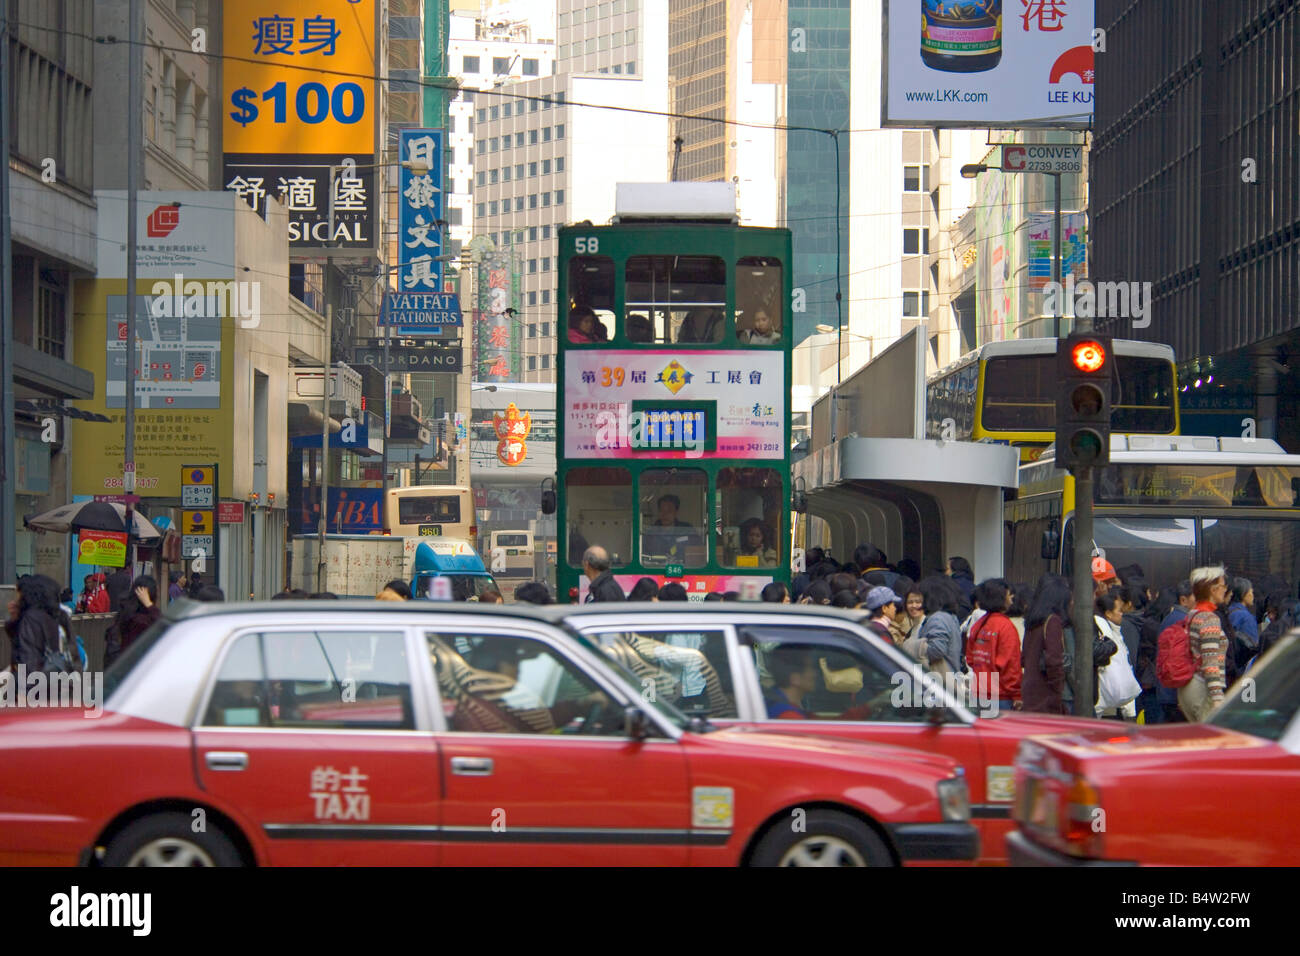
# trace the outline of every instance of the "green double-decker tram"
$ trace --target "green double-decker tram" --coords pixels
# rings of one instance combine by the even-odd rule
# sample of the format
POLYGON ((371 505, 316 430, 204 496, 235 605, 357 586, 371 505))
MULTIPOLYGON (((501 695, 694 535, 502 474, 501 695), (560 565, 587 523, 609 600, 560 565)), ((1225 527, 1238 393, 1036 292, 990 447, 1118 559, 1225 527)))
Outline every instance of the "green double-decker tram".
POLYGON ((791 552, 790 421, 791 343, 790 231, 736 225, 734 206, 717 201, 725 184, 619 185, 619 214, 612 226, 568 225, 559 230, 559 337, 557 382, 558 595, 581 602, 587 595, 581 560, 588 545, 602 545, 611 556, 613 574, 626 593, 643 577, 682 584, 693 601, 712 591, 735 591, 750 600, 771 580, 789 581, 791 552))

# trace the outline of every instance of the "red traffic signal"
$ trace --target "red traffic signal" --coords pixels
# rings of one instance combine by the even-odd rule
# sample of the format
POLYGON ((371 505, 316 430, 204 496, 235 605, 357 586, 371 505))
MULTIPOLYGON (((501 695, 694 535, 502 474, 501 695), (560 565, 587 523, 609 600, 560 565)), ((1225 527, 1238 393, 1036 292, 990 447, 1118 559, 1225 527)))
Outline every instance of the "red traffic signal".
POLYGON ((1075 369, 1082 373, 1089 374, 1097 373, 1105 366, 1107 359, 1107 349, 1099 342, 1093 339, 1088 339, 1073 343, 1070 351, 1071 361, 1075 369))

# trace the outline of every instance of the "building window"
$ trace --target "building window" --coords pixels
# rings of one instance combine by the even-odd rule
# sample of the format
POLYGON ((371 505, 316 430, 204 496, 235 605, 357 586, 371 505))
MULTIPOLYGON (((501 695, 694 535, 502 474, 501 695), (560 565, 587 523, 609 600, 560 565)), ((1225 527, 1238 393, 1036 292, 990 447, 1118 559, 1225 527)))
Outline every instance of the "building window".
POLYGON ((547 159, 542 161, 542 168, 541 170, 542 174, 550 174, 552 166, 551 160, 547 159))
POLYGON ((542 233, 541 238, 544 240, 549 240, 551 237, 551 225, 544 225, 542 228, 542 233))
POLYGON ((511 167, 508 164, 501 169, 501 180, 504 182, 509 182, 511 178, 511 167))
POLYGON ((484 218, 486 214, 485 209, 485 203, 480 202, 475 205, 475 214, 477 218, 484 218))
POLYGON ((565 138, 565 128, 564 124, 558 124, 556 127, 555 137, 558 141, 565 138))
POLYGON ((538 130, 534 129, 529 131, 529 145, 536 145, 538 142, 538 130))
POLYGON ((612 7, 612 11, 613 15, 620 15, 623 11, 623 0, 613 0, 612 7))
POLYGON ((537 194, 530 194, 528 198, 528 205, 530 209, 534 209, 538 208, 538 198, 537 194))
POLYGON ((541 262, 541 272, 550 272, 550 267, 551 261, 549 257, 542 257, 541 262))
POLYGON ((506 246, 510 245, 511 232, 507 231, 501 235, 501 245, 506 246))
MULTIPOLYGON (((543 290, 541 294, 541 303, 544 305, 550 304, 550 290, 543 290)), ((543 336, 549 335, 549 323, 543 323, 543 336)))
POLYGON ((547 354, 541 355, 541 365, 542 369, 546 370, 550 368, 551 355, 547 354))
POLYGON ((626 68, 625 72, 628 74, 635 74, 635 61, 631 61, 626 64, 626 68))
POLYGON ((523 230, 517 230, 515 233, 515 243, 520 244, 524 242, 524 238, 525 234, 523 230))
POLYGON ((517 196, 519 197, 515 197, 515 211, 522 211, 524 207, 524 200, 522 196, 517 196))
POLYGON ((545 192, 541 194, 541 207, 549 207, 551 203, 551 192, 545 192))
POLYGON ((562 157, 556 157, 555 162, 555 172, 563 172, 565 168, 565 158, 561 156, 562 157))
MULTIPOLYGON (((537 305, 537 291, 529 291, 527 301, 529 306, 533 306, 537 305)), ((529 325, 530 337, 536 337, 537 329, 536 325, 529 325)))
POLYGON ((494 232, 489 234, 489 238, 494 245, 498 243, 498 233, 494 232))
POLYGON ((516 180, 520 180, 524 178, 525 165, 521 163, 516 165, 514 176, 516 180))
POLYGON ((489 184, 494 185, 498 183, 499 179, 499 170, 495 168, 490 171, 489 184))
POLYGON ((479 123, 487 122, 487 112, 486 108, 481 108, 477 110, 477 119, 479 123))
POLYGON ((908 317, 923 317, 928 316, 929 304, 929 291, 904 291, 903 296, 903 316, 908 317))
POLYGON ((542 142, 550 142, 552 137, 552 128, 548 126, 542 129, 542 142))
POLYGON ((564 190, 555 190, 555 199, 556 205, 563 205, 565 196, 564 190))
POLYGON ((492 74, 497 75, 509 74, 511 58, 507 57, 492 57, 492 74))
POLYGON ((489 141, 489 151, 494 153, 498 151, 499 147, 499 139, 496 137, 492 137, 489 141))
POLYGON ((477 152, 479 155, 486 153, 486 140, 478 140, 476 144, 477 152))
POLYGON ((494 216, 498 215, 499 205, 497 201, 491 201, 489 204, 489 215, 494 216))
POLYGON ((516 148, 522 148, 524 144, 523 137, 523 132, 515 133, 514 144, 516 148))
POLYGON ((557 19, 557 29, 565 29, 569 24, 570 13, 559 13, 557 19))
POLYGON ((523 59, 522 64, 522 73, 526 76, 539 76, 539 59, 523 59))
POLYGON ((917 228, 905 228, 903 239, 903 254, 928 254, 928 230, 917 228))
POLYGON ((39 292, 39 308, 36 347, 40 352, 62 359, 65 353, 66 328, 65 295, 62 289, 46 281, 47 270, 42 270, 39 292))
POLYGON ((624 40, 625 45, 633 45, 636 41, 636 31, 634 27, 625 31, 624 40))
POLYGON ((480 72, 480 57, 476 56, 464 56, 462 59, 462 71, 465 73, 476 73, 480 72))
POLYGON ((462 207, 457 206, 453 206, 448 208, 448 225, 461 225, 463 222, 463 211, 462 207))
POLYGON ((530 112, 537 112, 539 108, 539 101, 535 99, 530 102, 530 112))
POLYGON ((537 227, 529 227, 528 232, 528 241, 536 241, 537 237, 537 227))
POLYGON ((537 356, 528 356, 528 362, 527 367, 529 371, 535 371, 537 367, 537 356))
POLYGON ((528 270, 529 274, 536 274, 538 262, 536 258, 528 260, 528 270))
POLYGON ((904 165, 904 192, 928 192, 928 166, 910 165, 904 165))
POLYGON ((481 187, 486 184, 486 171, 478 171, 476 178, 476 184, 481 187))
POLYGON ((612 72, 615 74, 621 74, 622 70, 622 66, 619 64, 615 64, 612 68, 612 72))
POLYGON ((490 119, 494 121, 499 119, 500 113, 500 106, 492 106, 490 109, 490 119))

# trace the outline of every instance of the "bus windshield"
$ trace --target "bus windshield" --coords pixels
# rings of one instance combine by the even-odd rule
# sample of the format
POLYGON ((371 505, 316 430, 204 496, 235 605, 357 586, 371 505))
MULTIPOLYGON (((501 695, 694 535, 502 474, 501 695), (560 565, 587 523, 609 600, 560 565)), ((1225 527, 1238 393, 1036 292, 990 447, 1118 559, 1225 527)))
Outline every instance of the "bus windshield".
MULTIPOLYGON (((1055 427, 1056 356, 1052 353, 994 357, 986 362, 981 423, 986 431, 1053 431, 1055 427)), ((1174 371, 1170 361, 1156 357, 1117 355, 1112 394, 1112 430, 1118 433, 1172 433, 1175 428, 1174 399, 1175 394, 1174 371)))

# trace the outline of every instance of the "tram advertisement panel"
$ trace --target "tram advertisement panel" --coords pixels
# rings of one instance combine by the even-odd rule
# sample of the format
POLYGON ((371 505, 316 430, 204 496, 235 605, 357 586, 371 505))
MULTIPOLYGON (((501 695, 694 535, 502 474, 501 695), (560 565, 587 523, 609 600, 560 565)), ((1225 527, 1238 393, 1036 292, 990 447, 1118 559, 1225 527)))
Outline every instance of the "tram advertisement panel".
POLYGON ((565 458, 633 458, 647 455, 670 458, 736 458, 781 460, 786 456, 783 445, 785 413, 784 352, 769 350, 726 350, 690 352, 675 350, 591 351, 574 349, 567 352, 565 376, 565 458))

